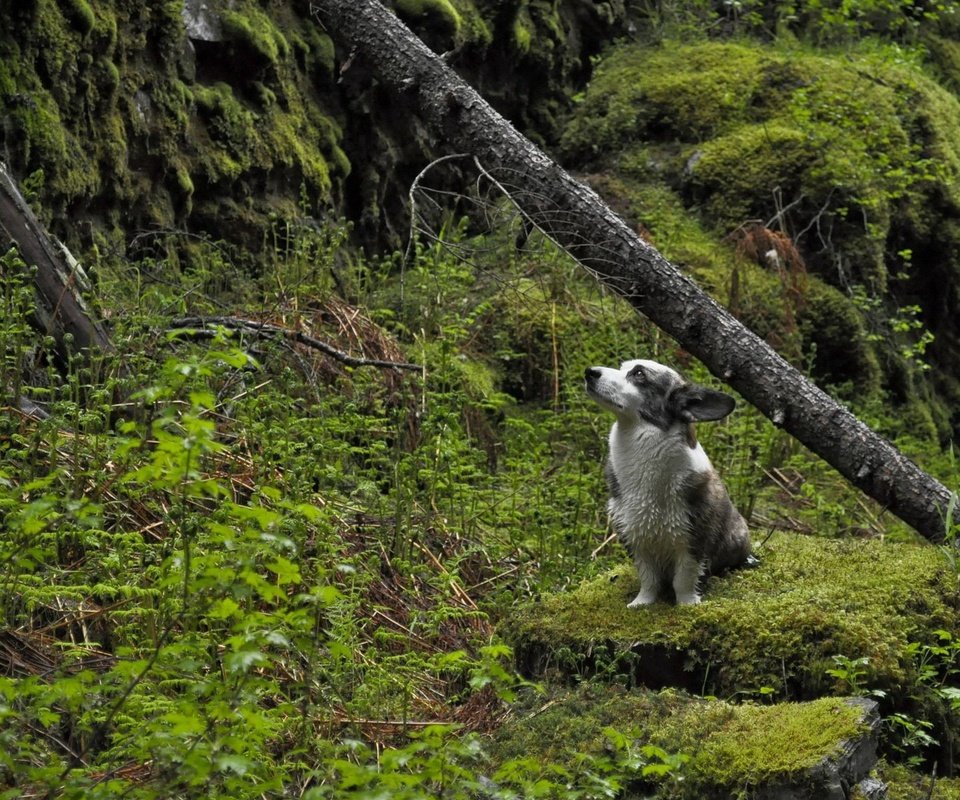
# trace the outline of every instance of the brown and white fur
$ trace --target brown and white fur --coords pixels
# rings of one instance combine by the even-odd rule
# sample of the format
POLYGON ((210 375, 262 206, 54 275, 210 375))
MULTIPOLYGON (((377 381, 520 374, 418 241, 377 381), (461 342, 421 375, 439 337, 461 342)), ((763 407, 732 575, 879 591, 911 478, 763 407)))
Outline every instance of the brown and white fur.
POLYGON ((633 559, 640 579, 640 591, 628 607, 653 604, 671 584, 677 604, 699 604, 698 581, 703 574, 754 563, 746 522, 733 505, 722 482, 696 437, 694 421, 720 420, 732 411, 736 402, 730 395, 685 381, 675 370, 650 360, 630 360, 617 369, 590 366, 585 373, 585 390, 599 405, 617 415, 609 437, 609 454, 605 469, 609 492, 608 512, 615 530, 633 559))

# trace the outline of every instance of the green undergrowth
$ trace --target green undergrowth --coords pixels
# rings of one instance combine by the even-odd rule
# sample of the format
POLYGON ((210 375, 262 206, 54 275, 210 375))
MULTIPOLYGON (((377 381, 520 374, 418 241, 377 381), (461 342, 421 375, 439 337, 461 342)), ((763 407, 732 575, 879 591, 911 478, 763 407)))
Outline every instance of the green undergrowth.
MULTIPOLYGON (((749 797, 758 786, 785 784, 800 787, 812 780, 803 774, 838 754, 840 743, 859 738, 869 727, 862 707, 842 698, 826 698, 806 703, 783 703, 775 705, 733 704, 718 700, 698 698, 668 689, 661 692, 635 691, 588 685, 527 701, 516 709, 516 716, 496 732, 490 751, 495 760, 525 759, 545 763, 574 763, 582 755, 610 752, 623 744, 617 732, 625 730, 638 761, 631 788, 647 797, 672 798, 749 797)), ((811 793, 823 787, 809 786, 811 793)))
POLYGON ((889 787, 888 796, 900 800, 927 800, 932 797, 942 800, 958 800, 960 796, 960 779, 939 777, 934 771, 928 772, 912 771, 904 767, 881 763, 877 773, 889 787))
POLYGON ((481 775, 468 732, 491 727, 520 680, 492 623, 520 594, 569 582, 603 540, 600 422, 578 390, 582 369, 611 352, 647 350, 654 336, 546 245, 533 243, 499 274, 461 262, 443 245, 420 248, 398 302, 396 261, 366 262, 344 251, 345 228, 278 223, 263 245, 260 280, 246 280, 215 243, 196 242, 199 268, 161 257, 101 268, 98 305, 107 317, 117 353, 72 361, 65 374, 36 362, 28 320, 33 297, 15 254, 4 257, 2 349, 4 396, 38 401, 50 416, 35 420, 8 407, 0 433, 0 635, 5 636, 0 684, 0 797, 46 792, 65 797, 264 796, 355 797, 377 786, 397 797, 444 791, 447 761, 481 775), (223 329, 170 329, 172 317, 223 313, 228 302, 241 314, 330 341, 340 348, 385 361, 421 362, 415 371, 344 365, 307 347, 223 329), (333 287, 366 301, 371 313, 333 293, 333 287))
MULTIPOLYGON (((216 242, 192 238, 193 258, 185 263, 160 238, 150 259, 99 263, 95 305, 105 317, 117 352, 73 357, 63 371, 36 356, 29 278, 14 253, 3 257, 2 387, 11 404, 0 425, 0 746, 0 797, 247 797, 472 796, 493 779, 503 798, 540 793, 557 798, 610 796, 640 768, 668 764, 676 753, 652 751, 636 761, 626 732, 614 754, 586 758, 575 775, 566 764, 495 763, 481 734, 495 729, 526 680, 515 672, 513 652, 496 627, 522 602, 603 575, 624 556, 606 537, 602 462, 609 419, 582 394, 583 368, 641 354, 679 365, 700 382, 713 379, 535 233, 518 250, 514 228, 473 235, 465 222, 443 224, 440 240, 417 242, 410 258, 365 259, 347 250, 348 226, 276 219, 256 252, 262 270, 253 278, 216 242), (222 327, 171 327, 178 316, 231 314, 304 333, 306 343, 222 327), (349 366, 309 346, 317 338, 368 359, 417 363, 415 370, 349 366), (14 410, 20 397, 40 403, 50 416, 38 419, 14 410)), ((743 404, 726 423, 701 427, 701 436, 743 510, 781 525, 777 508, 788 506, 790 525, 817 527, 826 536, 890 534, 898 529, 743 404), (804 480, 781 485, 769 482, 770 468, 804 480)), ((807 582, 785 563, 774 581, 780 535, 768 542, 761 571, 729 579, 774 595, 782 630, 776 654, 817 626, 814 609, 790 616, 797 581, 806 601, 852 609, 872 589, 886 603, 883 580, 856 576, 850 598, 835 590, 841 578, 811 557, 807 582)), ((888 658, 903 634, 930 645, 933 625, 953 631, 941 605, 930 604, 923 624, 908 615, 879 634, 870 657, 888 658)), ((732 658, 731 666, 710 669, 738 693, 773 686, 780 664, 732 658)), ((716 629, 734 604, 750 620, 752 612, 718 581, 700 613, 716 629)), ((822 655, 856 658, 869 632, 855 625, 834 631, 839 647, 822 655)), ((933 688, 945 656, 933 656, 933 688)), ((852 554, 856 545, 843 541, 828 546, 852 554)))

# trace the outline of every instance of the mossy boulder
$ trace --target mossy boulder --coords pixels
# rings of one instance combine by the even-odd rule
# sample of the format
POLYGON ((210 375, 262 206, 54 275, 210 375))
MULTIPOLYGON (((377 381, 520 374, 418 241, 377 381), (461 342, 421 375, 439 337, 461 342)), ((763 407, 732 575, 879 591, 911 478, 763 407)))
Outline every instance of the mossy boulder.
POLYGON ((955 208, 959 202, 960 150, 948 130, 960 122, 960 102, 917 68, 874 51, 836 56, 775 49, 759 44, 714 42, 689 45, 670 43, 661 48, 619 47, 600 65, 582 103, 563 136, 563 147, 570 160, 616 165, 619 154, 641 142, 671 144, 677 156, 667 178, 683 188, 690 202, 724 233, 751 219, 769 220, 779 213, 798 231, 797 244, 807 248, 809 262, 833 274, 838 256, 845 257, 847 274, 882 291, 889 273, 883 248, 901 205, 923 210, 933 188, 955 208))
POLYGON ((533 698, 494 734, 491 755, 499 763, 524 758, 542 763, 583 764, 585 758, 604 756, 632 747, 639 761, 654 765, 648 770, 639 769, 633 790, 645 797, 696 798, 764 797, 769 798, 844 798, 841 785, 852 786, 865 777, 875 762, 879 719, 873 702, 846 698, 825 698, 811 702, 768 705, 736 704, 720 700, 693 697, 678 691, 649 692, 588 684, 569 692, 558 692, 548 698, 533 698))
POLYGON ((766 693, 790 699, 810 699, 829 692, 874 689, 894 692, 917 678, 916 643, 927 643, 935 629, 958 637, 958 579, 939 550, 928 545, 900 544, 870 540, 833 540, 776 533, 757 549, 762 565, 708 580, 703 604, 692 608, 660 604, 640 609, 627 609, 627 602, 638 589, 633 569, 627 564, 565 593, 549 595, 519 610, 503 629, 524 672, 534 676, 559 673, 569 677, 608 674, 624 682, 657 687, 672 686, 723 697, 766 693), (837 664, 856 665, 837 677, 837 664))
MULTIPOLYGON (((758 43, 713 41, 694 44, 667 42, 660 47, 634 45, 617 48, 601 63, 563 135, 562 150, 568 164, 625 175, 667 187, 682 199, 684 212, 697 217, 714 236, 737 236, 745 225, 761 224, 789 236, 809 272, 843 291, 848 309, 866 313, 874 356, 858 355, 858 384, 873 380, 866 374, 882 364, 881 382, 887 390, 894 371, 917 368, 911 350, 924 331, 904 332, 899 324, 905 305, 919 304, 921 324, 935 338, 922 357, 935 368, 920 376, 940 396, 934 401, 945 408, 955 406, 960 324, 948 308, 955 308, 960 277, 960 150, 955 132, 960 126, 960 101, 915 63, 873 45, 834 54, 758 43)), ((960 429, 960 418, 937 411, 940 438, 960 429)), ((834 350, 846 345, 843 337, 822 343, 834 350)), ((841 384, 847 378, 832 374, 827 379, 841 384)), ((658 231, 641 217, 656 239, 658 231)))

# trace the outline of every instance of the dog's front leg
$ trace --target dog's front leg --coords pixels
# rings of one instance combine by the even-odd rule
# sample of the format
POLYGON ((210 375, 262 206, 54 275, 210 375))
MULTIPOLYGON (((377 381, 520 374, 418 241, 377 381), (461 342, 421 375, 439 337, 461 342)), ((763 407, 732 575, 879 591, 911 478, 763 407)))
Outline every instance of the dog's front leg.
POLYGON ((660 580, 660 573, 652 563, 638 557, 634 561, 640 581, 640 590, 636 597, 628 604, 628 608, 634 608, 655 603, 657 599, 660 580))
POLYGON ((701 599, 697 589, 697 583, 702 572, 702 564, 689 553, 685 552, 678 556, 674 569, 673 582, 677 605, 690 605, 699 604, 701 599))

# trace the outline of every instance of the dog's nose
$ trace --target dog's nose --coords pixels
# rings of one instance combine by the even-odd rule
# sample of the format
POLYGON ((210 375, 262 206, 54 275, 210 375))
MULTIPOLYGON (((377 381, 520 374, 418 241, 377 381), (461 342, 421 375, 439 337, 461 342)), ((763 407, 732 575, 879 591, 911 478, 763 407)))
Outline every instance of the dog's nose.
POLYGON ((585 371, 585 380, 590 381, 598 379, 601 373, 600 369, 596 367, 588 367, 585 371))

